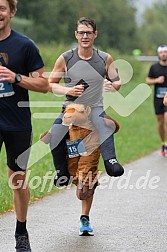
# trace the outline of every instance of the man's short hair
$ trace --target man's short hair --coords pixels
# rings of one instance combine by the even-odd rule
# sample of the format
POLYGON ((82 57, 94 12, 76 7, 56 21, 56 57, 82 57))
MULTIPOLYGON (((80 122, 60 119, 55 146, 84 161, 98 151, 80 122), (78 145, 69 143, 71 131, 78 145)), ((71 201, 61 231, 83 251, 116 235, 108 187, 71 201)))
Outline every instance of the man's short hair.
POLYGON ((162 51, 167 51, 167 45, 160 45, 159 47, 158 45, 157 52, 158 53, 160 53, 162 51))
POLYGON ((88 26, 92 26, 93 30, 94 33, 96 30, 96 24, 94 20, 90 18, 86 17, 82 17, 77 21, 76 26, 77 29, 80 24, 88 26))
POLYGON ((17 0, 7 0, 9 4, 10 10, 12 11, 16 11, 17 9, 17 0))

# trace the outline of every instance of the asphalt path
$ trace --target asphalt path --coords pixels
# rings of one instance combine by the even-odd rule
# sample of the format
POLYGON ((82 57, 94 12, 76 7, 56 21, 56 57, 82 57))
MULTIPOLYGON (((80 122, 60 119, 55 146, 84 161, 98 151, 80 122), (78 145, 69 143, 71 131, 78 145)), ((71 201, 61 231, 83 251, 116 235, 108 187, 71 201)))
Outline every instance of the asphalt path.
MULTIPOLYGON (((71 189, 60 190, 59 192, 46 197, 40 201, 30 205, 28 213, 28 229, 31 242, 32 251, 35 252, 96 252, 167 252, 167 157, 161 157, 157 151, 147 156, 125 165, 125 174, 120 178, 110 178, 104 174, 100 178, 100 185, 96 191, 90 217, 92 226, 94 230, 94 237, 81 237, 78 235, 79 229, 79 219, 81 211, 81 202, 76 198, 74 185, 71 189)), ((0 252, 13 252, 15 244, 14 237, 15 216, 14 213, 8 213, 0 216, 0 252)))

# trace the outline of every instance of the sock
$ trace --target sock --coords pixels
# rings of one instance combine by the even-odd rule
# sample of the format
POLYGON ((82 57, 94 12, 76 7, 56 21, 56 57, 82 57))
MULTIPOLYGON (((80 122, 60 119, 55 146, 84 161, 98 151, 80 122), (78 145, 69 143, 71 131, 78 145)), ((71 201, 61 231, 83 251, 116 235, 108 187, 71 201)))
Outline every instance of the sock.
POLYGON ((26 220, 25 222, 21 222, 17 220, 16 225, 16 233, 19 234, 25 234, 27 232, 26 225, 26 220))
POLYGON ((83 217, 87 218, 88 222, 89 220, 89 216, 85 215, 81 215, 80 219, 84 218, 83 217))

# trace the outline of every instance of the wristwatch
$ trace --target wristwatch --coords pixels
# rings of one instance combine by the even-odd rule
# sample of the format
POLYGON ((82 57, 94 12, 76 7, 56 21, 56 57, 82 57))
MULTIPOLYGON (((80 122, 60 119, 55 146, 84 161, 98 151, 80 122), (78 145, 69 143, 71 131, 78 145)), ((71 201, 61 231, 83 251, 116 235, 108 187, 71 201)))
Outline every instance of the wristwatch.
POLYGON ((22 78, 20 74, 15 74, 15 84, 17 84, 21 82, 22 80, 22 78))

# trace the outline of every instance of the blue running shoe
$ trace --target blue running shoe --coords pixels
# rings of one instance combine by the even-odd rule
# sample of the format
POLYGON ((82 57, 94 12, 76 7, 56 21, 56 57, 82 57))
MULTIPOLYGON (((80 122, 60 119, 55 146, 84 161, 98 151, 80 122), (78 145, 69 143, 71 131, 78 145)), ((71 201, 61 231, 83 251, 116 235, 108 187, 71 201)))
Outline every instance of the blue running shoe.
POLYGON ((16 247, 14 248, 16 248, 16 252, 31 252, 30 244, 29 240, 28 233, 26 233, 22 235, 18 234, 15 234, 16 243, 16 247))
POLYGON ((94 236, 93 230, 88 219, 86 217, 82 217, 80 220, 80 228, 79 235, 82 236, 94 236))

